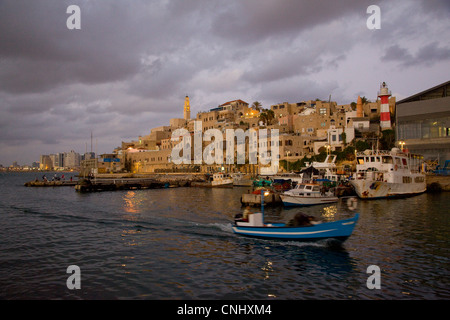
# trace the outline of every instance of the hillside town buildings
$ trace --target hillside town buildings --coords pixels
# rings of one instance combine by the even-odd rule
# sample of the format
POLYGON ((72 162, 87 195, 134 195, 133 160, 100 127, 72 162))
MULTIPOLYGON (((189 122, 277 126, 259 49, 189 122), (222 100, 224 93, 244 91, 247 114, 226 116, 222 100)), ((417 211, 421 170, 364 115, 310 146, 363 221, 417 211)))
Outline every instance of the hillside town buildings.
MULTIPOLYGON (((216 171, 258 173, 263 165, 249 163, 249 136, 245 144, 246 160, 244 164, 236 162, 236 156, 233 163, 227 161, 226 143, 221 144, 223 161, 211 164, 190 162, 176 165, 172 159, 174 147, 181 142, 173 140, 173 135, 176 130, 185 130, 193 141, 196 130, 200 128, 202 135, 212 129, 219 130, 225 142, 227 129, 257 132, 262 129, 275 130, 279 133, 276 144, 278 151, 278 160, 295 161, 316 154, 324 150, 329 152, 342 150, 360 134, 366 132, 380 133, 381 100, 363 103, 360 96, 355 104, 339 105, 333 101, 310 100, 293 103, 287 102, 276 104, 265 110, 256 102, 251 106, 248 102, 238 99, 226 102, 208 110, 199 112, 191 119, 191 102, 186 95, 183 108, 183 118, 171 118, 168 125, 151 129, 149 135, 139 136, 136 140, 124 142, 110 155, 101 157, 97 162, 82 161, 82 168, 99 172, 115 172, 128 171, 136 173, 177 172, 218 172, 216 171)), ((395 96, 389 99, 390 114, 395 115, 395 96)), ((202 140, 201 147, 202 153, 213 142, 202 140)), ((270 154, 272 143, 270 139, 264 145, 270 154)), ((234 154, 237 155, 238 144, 234 144, 234 154)), ((190 159, 194 158, 192 145, 190 159)))
MULTIPOLYGON (((448 121, 450 113, 448 98, 450 82, 443 83, 397 102, 383 81, 378 92, 376 101, 369 101, 364 97, 358 96, 355 102, 339 105, 334 101, 312 100, 296 102, 282 102, 263 109, 257 101, 252 104, 240 99, 228 101, 210 109, 192 115, 191 102, 188 96, 184 97, 183 118, 171 118, 168 124, 150 129, 148 134, 131 141, 123 141, 112 153, 96 156, 92 153, 79 154, 74 151, 41 156, 38 166, 42 170, 79 169, 83 172, 111 173, 120 172, 146 173, 205 172, 211 173, 221 171, 259 173, 264 166, 259 163, 250 163, 249 132, 256 136, 260 130, 277 130, 278 134, 275 146, 269 138, 267 142, 256 141, 259 147, 263 146, 267 148, 267 155, 271 156, 271 147, 276 146, 278 161, 294 162, 324 152, 342 151, 355 140, 371 141, 373 146, 377 143, 385 130, 395 131, 396 145, 413 153, 423 154, 425 160, 438 163, 450 158, 450 125, 448 121), (217 152, 223 157, 222 161, 208 164, 204 161, 175 164, 173 160, 174 150, 180 142, 172 138, 177 130, 182 130, 193 142, 199 129, 202 137, 208 132, 220 133, 224 142, 220 146, 223 152, 217 152), (230 153, 227 153, 226 133, 228 129, 245 132, 245 163, 236 163, 239 143, 233 143, 234 162, 230 162, 230 153)), ((202 140, 200 150, 204 153, 214 141, 202 140)), ((195 158, 193 144, 189 156, 195 158)))

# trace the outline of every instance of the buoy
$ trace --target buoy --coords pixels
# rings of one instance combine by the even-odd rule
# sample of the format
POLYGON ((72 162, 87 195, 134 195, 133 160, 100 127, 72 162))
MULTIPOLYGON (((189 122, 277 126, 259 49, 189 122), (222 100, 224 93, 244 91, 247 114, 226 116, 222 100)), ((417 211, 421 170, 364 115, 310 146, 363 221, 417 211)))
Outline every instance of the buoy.
POLYGON ((353 197, 347 200, 347 205, 350 210, 355 210, 357 206, 357 199, 353 197))

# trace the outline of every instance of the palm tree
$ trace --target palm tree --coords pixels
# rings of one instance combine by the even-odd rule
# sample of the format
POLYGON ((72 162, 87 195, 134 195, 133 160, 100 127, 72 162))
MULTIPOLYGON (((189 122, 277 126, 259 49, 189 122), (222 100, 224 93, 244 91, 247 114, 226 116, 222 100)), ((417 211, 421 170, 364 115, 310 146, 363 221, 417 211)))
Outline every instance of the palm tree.
POLYGON ((254 103, 253 101, 252 108, 253 108, 258 111, 261 111, 261 108, 262 104, 260 102, 256 101, 254 103))
POLYGON ((364 96, 361 98, 362 104, 363 105, 367 103, 370 103, 371 101, 364 96))

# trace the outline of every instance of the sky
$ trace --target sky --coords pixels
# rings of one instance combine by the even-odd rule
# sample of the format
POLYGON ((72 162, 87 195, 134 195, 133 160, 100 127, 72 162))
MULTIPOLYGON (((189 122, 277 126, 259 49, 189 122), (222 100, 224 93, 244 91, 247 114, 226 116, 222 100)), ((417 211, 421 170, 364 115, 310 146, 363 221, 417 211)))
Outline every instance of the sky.
POLYGON ((450 2, 446 0, 391 0, 387 1, 345 0, 316 1, 294 0, 0 0, 0 164, 7 167, 14 161, 23 166, 38 160, 41 154, 75 151, 81 154, 91 150, 91 131, 93 135, 92 149, 99 154, 110 153, 124 141, 130 141, 150 133, 151 128, 168 125, 171 118, 183 118, 184 97, 188 94, 191 105, 191 117, 231 100, 241 99, 251 104, 258 100, 265 109, 280 102, 293 103, 317 98, 347 104, 357 100, 358 94, 374 101, 381 82, 385 81, 398 101, 409 96, 450 80, 450 2), (374 12, 366 10, 371 4, 380 7, 380 29, 368 29, 367 24, 374 12), (69 29, 66 23, 76 21, 72 11, 66 12, 70 4, 80 7, 79 29, 69 29))

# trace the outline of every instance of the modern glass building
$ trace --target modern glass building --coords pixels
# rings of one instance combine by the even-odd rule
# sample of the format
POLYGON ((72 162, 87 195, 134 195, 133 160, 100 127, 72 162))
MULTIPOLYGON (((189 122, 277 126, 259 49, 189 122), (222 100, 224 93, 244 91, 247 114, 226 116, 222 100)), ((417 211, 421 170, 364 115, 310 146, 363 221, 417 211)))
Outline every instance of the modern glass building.
POLYGON ((396 109, 396 126, 397 140, 405 142, 404 147, 411 152, 422 154, 425 160, 437 161, 441 164, 450 159, 450 95, 450 81, 438 85, 397 102, 396 109))

